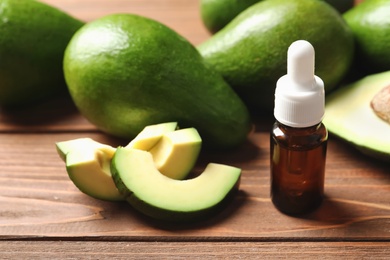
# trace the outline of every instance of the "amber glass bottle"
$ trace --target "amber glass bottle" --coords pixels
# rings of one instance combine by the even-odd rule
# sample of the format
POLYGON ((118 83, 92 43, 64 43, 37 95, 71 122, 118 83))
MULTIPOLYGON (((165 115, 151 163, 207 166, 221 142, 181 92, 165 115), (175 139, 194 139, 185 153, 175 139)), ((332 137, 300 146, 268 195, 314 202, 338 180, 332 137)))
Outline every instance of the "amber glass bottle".
POLYGON ((315 209, 321 204, 324 194, 324 177, 328 134, 326 129, 322 123, 310 127, 300 128, 290 127, 277 122, 273 126, 271 137, 271 197, 275 207, 284 213, 294 215, 307 213, 315 209))
POLYGON ((271 198, 276 208, 285 213, 293 215, 303 214, 315 209, 321 204, 324 194, 324 181, 327 141, 328 135, 325 126, 321 123, 324 115, 325 99, 324 84, 322 80, 314 74, 314 61, 315 55, 313 46, 308 41, 300 40, 291 44, 287 53, 287 74, 281 77, 276 84, 274 116, 276 120, 271 133, 270 153, 271 177, 271 198))

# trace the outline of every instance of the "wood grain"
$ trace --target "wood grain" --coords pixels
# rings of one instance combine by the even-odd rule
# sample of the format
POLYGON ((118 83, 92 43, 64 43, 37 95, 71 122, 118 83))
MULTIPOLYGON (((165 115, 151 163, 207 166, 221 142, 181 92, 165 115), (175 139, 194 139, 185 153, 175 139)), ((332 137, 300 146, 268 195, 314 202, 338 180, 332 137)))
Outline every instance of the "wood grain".
POLYGON ((209 161, 229 164, 243 168, 241 190, 234 202, 218 215, 205 222, 188 225, 179 225, 157 222, 138 214, 125 203, 112 203, 95 200, 79 192, 68 178, 64 165, 55 151, 55 142, 82 137, 90 137, 98 141, 116 146, 126 144, 126 140, 116 140, 98 132, 66 133, 47 133, 1 134, 0 163, 1 174, 0 199, 3 206, 0 210, 0 234, 6 234, 0 238, 19 237, 104 237, 108 239, 123 238, 134 240, 142 239, 151 240, 159 239, 164 240, 208 240, 245 239, 266 240, 270 238, 301 239, 319 241, 324 239, 337 240, 390 240, 390 176, 387 171, 387 165, 368 159, 336 140, 331 140, 326 175, 326 199, 322 207, 314 213, 300 218, 288 217, 278 212, 272 205, 269 198, 269 154, 268 133, 261 131, 252 134, 246 144, 236 151, 222 154, 218 153, 204 153, 197 166, 199 170, 209 161))
POLYGON ((390 251, 388 243, 384 242, 367 243, 367 242, 345 242, 329 243, 324 249, 324 243, 302 242, 287 242, 283 243, 275 242, 240 242, 236 243, 226 242, 201 242, 193 243, 183 242, 179 243, 173 242, 118 242, 96 241, 92 242, 86 241, 20 241, 11 241, 5 245, 0 243, 1 257, 8 259, 58 259, 59 257, 69 259, 181 259, 297 259, 350 259, 388 259, 390 251))
MULTIPOLYGON (((269 197, 269 132, 273 119, 269 117, 254 118, 256 128, 243 146, 234 151, 214 153, 204 151, 196 167, 197 173, 209 162, 225 163, 243 168, 242 181, 239 194, 222 212, 204 222, 182 225, 156 221, 139 214, 126 203, 111 203, 90 198, 79 191, 68 178, 64 164, 56 153, 55 142, 84 137, 90 137, 98 141, 115 146, 127 144, 128 140, 117 139, 100 132, 78 113, 69 97, 64 96, 33 107, 12 111, 0 110, 0 258, 38 259, 67 258, 149 258, 167 258, 173 254, 179 258, 221 258, 230 257, 255 258, 259 256, 266 258, 313 258, 332 259, 336 256, 357 259, 365 258, 386 259, 390 252, 390 165, 368 158, 337 138, 330 136, 326 170, 325 190, 326 199, 319 210, 311 214, 297 218, 283 215, 274 208, 269 197)), ((66 0, 43 0, 85 21, 90 21, 107 14, 119 12, 132 12, 161 21, 185 36, 192 44, 198 44, 209 37, 200 20, 197 0, 66 0)))

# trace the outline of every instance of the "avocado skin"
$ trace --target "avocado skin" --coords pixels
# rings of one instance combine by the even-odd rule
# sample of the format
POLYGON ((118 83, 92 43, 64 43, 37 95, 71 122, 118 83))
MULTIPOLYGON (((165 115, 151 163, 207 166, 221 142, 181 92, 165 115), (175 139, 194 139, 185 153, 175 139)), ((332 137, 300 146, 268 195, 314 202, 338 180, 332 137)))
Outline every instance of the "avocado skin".
POLYGON ((390 2, 387 0, 371 0, 369 1, 364 1, 347 12, 342 15, 344 19, 353 32, 356 43, 355 63, 356 68, 360 74, 370 75, 371 74, 390 70, 390 2))
POLYGON ((390 163, 390 154, 372 149, 372 147, 363 146, 355 145, 355 148, 363 154, 372 158, 385 162, 390 163))
POLYGON ((134 195, 134 193, 130 194, 126 199, 133 207, 138 209, 142 213, 151 218, 167 222, 178 223, 190 223, 204 221, 216 215, 225 209, 235 198, 239 191, 238 186, 238 182, 235 189, 234 187, 221 202, 207 209, 189 212, 182 212, 165 210, 160 208, 157 208, 147 203, 140 198, 134 195))
POLYGON ((373 159, 387 163, 390 163, 390 150, 387 152, 377 150, 369 144, 368 143, 364 145, 362 144, 358 144, 354 141, 346 138, 344 134, 340 133, 336 130, 331 129, 331 135, 348 145, 349 145, 355 149, 362 154, 373 159))
POLYGON ((301 39, 307 40, 314 46, 316 53, 316 74, 324 80, 326 91, 332 91, 344 77, 350 68, 354 52, 354 39, 351 31, 337 11, 326 3, 321 1, 305 0, 268 0, 257 3, 241 13, 224 28, 197 47, 208 65, 217 70, 242 98, 252 111, 271 111, 273 107, 275 84, 281 76, 286 74, 287 60, 287 51, 290 44, 295 41, 301 39))
POLYGON ((202 20, 205 26, 211 33, 215 33, 221 29, 240 13, 250 6, 262 0, 201 0, 200 5, 200 11, 202 20))
MULTIPOLYGON (((220 30, 224 27, 239 14, 246 9, 254 4, 264 0, 201 0, 200 5, 200 11, 202 20, 205 26, 209 32, 214 33, 220 30)), ((326 2, 332 6, 341 13, 345 12, 354 6, 354 0, 321 0, 326 2)))
POLYGON ((114 14, 96 20, 88 24, 78 31, 72 39, 65 53, 64 62, 65 77, 72 97, 80 112, 91 122, 103 131, 119 137, 131 139, 139 133, 145 126, 159 123, 176 121, 183 128, 194 127, 199 131, 205 147, 211 149, 223 149, 238 146, 245 140, 251 128, 251 120, 248 110, 243 102, 218 73, 206 66, 203 59, 194 46, 176 32, 156 21, 140 16, 129 14, 114 14), (103 45, 94 39, 101 36, 105 40, 103 45))
MULTIPOLYGON (((190 223, 203 221, 219 213, 229 205, 235 198, 239 191, 239 187, 241 182, 241 177, 237 179, 233 187, 220 202, 215 204, 211 207, 200 210, 192 211, 174 211, 157 207, 148 203, 127 188, 126 184, 122 180, 119 172, 120 166, 117 162, 118 153, 115 153, 110 165, 113 180, 117 188, 125 198, 127 202, 140 212, 153 219, 166 222, 179 223, 190 223)), ((122 147, 118 147, 117 151, 123 149, 122 147)))
POLYGON ((70 39, 76 30, 80 28, 84 23, 55 8, 45 4, 32 0, 0 0, 0 106, 9 107, 16 107, 28 105, 42 100, 61 92, 66 91, 66 87, 62 69, 62 61, 64 51, 70 39))

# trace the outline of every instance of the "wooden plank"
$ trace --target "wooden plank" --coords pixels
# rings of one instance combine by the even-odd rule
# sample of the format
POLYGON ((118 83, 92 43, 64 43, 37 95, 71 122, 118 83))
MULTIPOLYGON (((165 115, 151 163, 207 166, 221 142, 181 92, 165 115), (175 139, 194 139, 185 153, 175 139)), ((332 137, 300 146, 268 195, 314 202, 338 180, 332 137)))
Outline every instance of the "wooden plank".
POLYGON ((234 201, 220 214, 204 222, 194 224, 182 225, 163 223, 149 219, 133 210, 127 203, 111 203, 93 199, 79 192, 68 178, 63 163, 56 154, 54 142, 82 137, 89 137, 114 146, 127 144, 122 140, 114 139, 100 133, 96 133, 6 134, 0 134, 0 203, 0 239, 38 237, 100 237, 108 239, 120 239, 124 237, 131 240, 144 239, 151 241, 158 240, 222 240, 238 238, 255 239, 282 238, 320 241, 324 239, 345 240, 361 239, 366 240, 390 240, 390 178, 388 165, 366 158, 337 140, 331 140, 326 175, 326 190, 327 198, 321 208, 315 213, 299 218, 288 217, 278 212, 269 200, 269 155, 268 132, 260 131, 252 134, 246 144, 236 151, 227 153, 204 153, 197 167, 200 171, 207 162, 212 161, 234 165, 243 168, 241 190, 234 201))
POLYGON ((94 242, 84 241, 9 241, 0 243, 0 257, 7 259, 58 259, 59 257, 69 259, 185 259, 281 259, 334 259, 338 258, 343 259, 388 259, 390 252, 389 243, 383 242, 376 242, 374 243, 360 242, 353 243, 349 242, 317 243, 307 242, 240 242, 236 243, 228 242, 221 243, 211 242, 201 242, 193 243, 183 242, 179 243, 173 242, 116 242, 98 241, 94 242))

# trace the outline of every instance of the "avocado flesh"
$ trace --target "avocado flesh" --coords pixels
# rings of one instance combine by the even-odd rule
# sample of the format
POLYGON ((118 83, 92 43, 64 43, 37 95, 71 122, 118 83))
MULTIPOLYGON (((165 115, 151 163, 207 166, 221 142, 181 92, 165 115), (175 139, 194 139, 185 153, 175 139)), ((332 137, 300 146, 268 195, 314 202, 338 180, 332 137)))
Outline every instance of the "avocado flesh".
POLYGON ((97 142, 90 138, 77 138, 79 139, 75 139, 67 141, 57 142, 56 145, 57 152, 62 160, 66 163, 66 156, 69 152, 74 151, 75 151, 85 148, 83 147, 88 147, 88 149, 99 149, 103 151, 112 157, 115 152, 116 149, 108 145, 107 145, 97 142))
POLYGON ((335 88, 344 77, 348 71, 353 58, 354 50, 354 39, 351 31, 337 11, 326 3, 315 0, 274 0, 270 1, 262 1, 251 6, 243 11, 221 30, 201 44, 197 48, 209 66, 219 72, 224 78, 240 96, 252 112, 264 111, 268 112, 273 110, 275 86, 278 79, 286 74, 287 60, 286 52, 292 42, 302 39, 309 41, 314 47, 316 52, 316 74, 324 81, 327 92, 335 88))
POLYGON ((386 161, 390 161, 390 124, 379 118, 371 108, 370 103, 373 97, 382 89, 390 84, 390 71, 371 75, 339 89, 329 95, 326 100, 326 110, 325 117, 323 122, 331 133, 350 143, 365 154, 386 161))
MULTIPOLYGON (((125 199, 118 191, 112 179, 110 168, 111 160, 116 150, 115 148, 95 141, 90 138, 80 138, 56 143, 57 152, 62 160, 66 163, 66 167, 69 177, 79 190, 88 195, 102 200, 119 201, 125 199)), ((182 179, 186 177, 193 167, 198 157, 201 147, 202 141, 196 129, 191 128, 174 131, 177 127, 177 122, 168 122, 145 127, 137 136, 134 140, 127 145, 127 148, 139 149, 144 148, 152 149, 153 159, 157 167, 163 174, 176 179, 182 179)))
POLYGON ((164 134, 158 143, 149 151, 152 155, 157 169, 166 176, 175 179, 185 179, 195 165, 201 149, 202 140, 195 128, 187 128, 185 129, 178 130, 164 134))
POLYGON ((62 67, 63 54, 68 43, 73 35, 84 23, 53 7, 37 1, 31 0, 2 0, 0 10, 0 88, 0 106, 9 107, 19 107, 28 105, 39 102, 55 95, 66 92, 66 88, 62 67))
POLYGON ((169 132, 175 131, 177 127, 177 122, 166 122, 168 123, 164 123, 146 126, 126 147, 148 151, 154 147, 159 141, 162 137, 165 134, 169 132))
POLYGON ((118 191, 112 178, 110 169, 111 155, 107 154, 100 150, 92 148, 76 150, 68 153, 66 157, 66 167, 69 177, 80 191, 92 197, 99 199, 113 201, 120 201, 124 200, 124 196, 118 191))
POLYGON ((126 194, 127 200, 135 209, 153 218, 174 221, 188 221, 206 217, 213 213, 218 207, 232 191, 237 189, 240 180, 241 170, 234 167, 223 165, 210 163, 202 174, 193 179, 183 180, 175 180, 162 175, 156 168, 151 154, 144 151, 118 147, 111 164, 111 170, 116 184, 118 188, 122 193, 126 194))
POLYGON ((113 181, 110 170, 110 163, 116 149, 110 146, 95 141, 90 138, 81 138, 72 140, 56 143, 57 152, 66 165, 66 169, 69 177, 78 189, 89 196, 99 199, 113 201, 119 201, 124 200, 124 197, 120 194, 113 181))
POLYGON ((71 96, 81 113, 92 123, 103 131, 119 137, 133 139, 145 126, 162 122, 176 121, 182 127, 195 127, 201 135, 205 146, 215 149, 232 148, 244 143, 251 128, 251 120, 246 106, 219 74, 206 66, 203 59, 194 47, 185 39, 172 30, 158 22, 139 16, 128 14, 114 14, 93 21, 84 26, 74 35, 65 52, 64 59, 64 73, 71 96), (97 38, 105 40, 98 41, 97 38))

